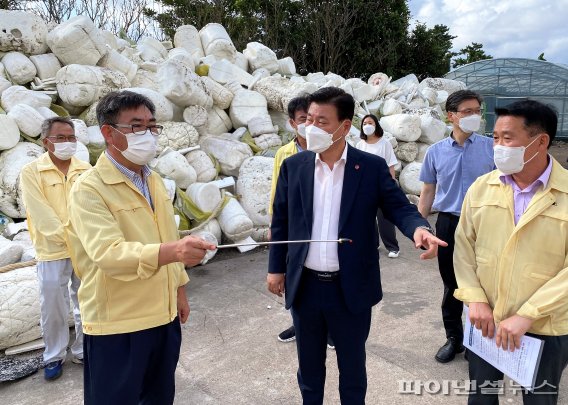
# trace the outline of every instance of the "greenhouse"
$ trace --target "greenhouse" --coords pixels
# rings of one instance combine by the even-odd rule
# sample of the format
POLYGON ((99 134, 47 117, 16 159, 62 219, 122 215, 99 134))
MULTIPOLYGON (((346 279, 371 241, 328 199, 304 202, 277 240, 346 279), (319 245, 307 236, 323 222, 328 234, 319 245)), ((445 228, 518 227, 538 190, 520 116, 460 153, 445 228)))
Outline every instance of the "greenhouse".
POLYGON ((530 98, 554 106, 558 112, 559 116, 557 139, 568 140, 568 66, 534 59, 512 58, 500 58, 480 61, 463 66, 448 73, 445 78, 463 81, 469 89, 479 92, 484 98, 486 106, 485 117, 487 121, 486 133, 492 132, 495 121, 494 111, 496 107, 503 107, 513 102, 526 98, 530 98))

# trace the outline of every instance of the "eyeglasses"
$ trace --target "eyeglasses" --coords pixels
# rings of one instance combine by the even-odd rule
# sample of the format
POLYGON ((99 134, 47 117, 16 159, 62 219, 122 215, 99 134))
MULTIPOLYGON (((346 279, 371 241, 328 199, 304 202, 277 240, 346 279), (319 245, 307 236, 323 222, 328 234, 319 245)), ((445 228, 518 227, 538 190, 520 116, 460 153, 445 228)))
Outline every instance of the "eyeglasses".
POLYGON ((58 135, 54 136, 47 136, 46 138, 55 143, 70 142, 77 142, 77 137, 73 135, 68 136, 62 135, 58 135))
POLYGON ((144 135, 148 129, 154 135, 160 135, 164 127, 160 125, 151 125, 149 126, 137 124, 130 125, 124 124, 109 124, 112 126, 118 128, 129 128, 133 134, 140 135, 144 135))
POLYGON ((469 116, 474 114, 479 115, 481 115, 482 110, 480 109, 463 109, 465 110, 461 110, 455 111, 462 114, 465 116, 469 116))

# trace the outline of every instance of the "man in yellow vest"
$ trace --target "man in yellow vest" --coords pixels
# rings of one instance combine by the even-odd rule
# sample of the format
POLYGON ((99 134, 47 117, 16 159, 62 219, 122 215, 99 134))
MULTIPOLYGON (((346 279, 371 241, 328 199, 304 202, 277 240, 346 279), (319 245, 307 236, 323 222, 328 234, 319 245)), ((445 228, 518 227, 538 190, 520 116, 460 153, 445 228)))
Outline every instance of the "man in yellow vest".
POLYGON ((68 219, 67 202, 70 190, 79 175, 90 168, 90 164, 82 161, 74 157, 77 145, 73 122, 69 118, 55 117, 44 121, 42 125, 41 139, 47 152, 23 168, 20 179, 27 215, 29 231, 36 251, 37 262, 37 273, 40 291, 41 323, 45 347, 43 358, 45 364, 44 373, 45 380, 54 380, 61 376, 69 342, 69 329, 68 320, 70 309, 70 295, 73 302, 73 310, 76 336, 71 348, 74 363, 82 363, 83 355, 83 335, 77 293, 80 282, 73 272, 65 228, 68 219))

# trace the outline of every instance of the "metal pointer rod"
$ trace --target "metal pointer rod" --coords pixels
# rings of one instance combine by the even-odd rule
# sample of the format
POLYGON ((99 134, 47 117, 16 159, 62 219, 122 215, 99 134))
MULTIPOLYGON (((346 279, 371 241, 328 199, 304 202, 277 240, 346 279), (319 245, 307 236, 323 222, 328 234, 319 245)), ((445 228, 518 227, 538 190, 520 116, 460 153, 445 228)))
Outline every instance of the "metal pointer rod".
POLYGON ((279 241, 265 242, 243 243, 219 245, 218 244, 217 249, 230 248, 242 246, 259 246, 280 244, 303 243, 317 242, 328 243, 352 243, 352 240, 347 238, 341 238, 334 240, 299 240, 279 241))

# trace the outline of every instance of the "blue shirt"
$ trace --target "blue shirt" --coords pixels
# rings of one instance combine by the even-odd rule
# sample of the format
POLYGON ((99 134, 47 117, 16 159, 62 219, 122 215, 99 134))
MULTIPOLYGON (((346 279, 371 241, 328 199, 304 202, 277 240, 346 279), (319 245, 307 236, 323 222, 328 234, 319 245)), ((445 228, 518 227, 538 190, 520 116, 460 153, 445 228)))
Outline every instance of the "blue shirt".
POLYGON ((431 184, 436 184, 436 191, 432 209, 437 211, 444 212, 459 216, 465 195, 472 183, 479 177, 495 169, 493 157, 493 139, 474 133, 461 146, 451 137, 446 138, 430 146, 426 153, 419 177, 420 181, 431 184))
POLYGON ((147 181, 148 175, 150 177, 151 171, 146 164, 142 168, 142 177, 135 172, 127 168, 116 161, 110 154, 105 152, 109 160, 115 165, 117 169, 129 179, 146 199, 153 210, 153 205, 147 181))

